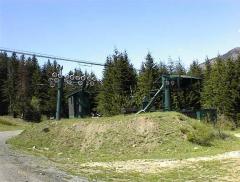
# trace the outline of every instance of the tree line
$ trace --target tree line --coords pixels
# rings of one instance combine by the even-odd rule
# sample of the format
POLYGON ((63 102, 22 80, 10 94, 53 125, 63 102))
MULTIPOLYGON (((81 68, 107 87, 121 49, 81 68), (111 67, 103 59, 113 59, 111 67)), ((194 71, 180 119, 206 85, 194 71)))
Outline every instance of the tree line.
MULTIPOLYGON (((36 57, 35 56, 26 58, 23 54, 19 58, 14 52, 10 57, 5 53, 1 53, 0 56, 0 115, 11 115, 14 117, 20 117, 28 121, 34 121, 39 122, 42 116, 46 116, 48 118, 55 116, 56 108, 56 102, 57 92, 56 87, 51 87, 49 80, 54 72, 59 74, 61 68, 59 64, 55 60, 52 62, 49 60, 41 66, 40 66, 36 57)), ((68 111, 66 94, 71 93, 77 86, 71 86, 66 84, 63 91, 64 99, 62 99, 62 113, 61 113, 63 117, 68 117, 68 111)), ((86 76, 97 77, 92 73, 83 73, 80 69, 76 69, 69 72, 69 75, 77 75, 80 77, 84 75, 86 76)))
MULTIPOLYGON (((172 110, 180 111, 185 108, 216 108, 219 114, 224 115, 237 123, 240 117, 240 57, 236 60, 229 59, 224 61, 220 56, 213 63, 207 59, 204 66, 200 65, 197 61, 193 61, 187 70, 180 59, 176 60, 169 58, 167 63, 155 60, 149 52, 142 62, 140 70, 136 70, 130 61, 127 52, 120 52, 116 49, 113 54, 107 57, 102 78, 93 88, 89 88, 89 91, 95 92, 93 100, 95 109, 100 113, 104 115, 114 115, 122 113, 123 109, 130 108, 140 109, 144 97, 150 98, 161 85, 159 81, 160 76, 170 74, 196 76, 202 79, 200 87, 193 84, 188 90, 178 89, 172 91, 171 96, 172 110)), ((40 120, 42 115, 49 117, 54 116, 56 104, 56 88, 50 87, 49 82, 52 72, 60 72, 60 67, 56 61, 51 62, 48 60, 44 65, 40 66, 35 56, 27 58, 23 55, 19 57, 14 53, 10 56, 5 53, 0 53, 0 114, 3 115, 9 114, 15 117, 21 117, 27 120, 40 120)), ((63 107, 62 116, 68 117, 68 110, 66 96, 62 102, 63 107)), ((86 74, 95 77, 94 73, 83 73, 80 69, 75 69, 69 73, 80 76, 86 74)), ((154 105, 157 109, 161 109, 163 97, 160 96, 154 105)), ((67 86, 63 89, 65 95, 78 88, 67 86)))

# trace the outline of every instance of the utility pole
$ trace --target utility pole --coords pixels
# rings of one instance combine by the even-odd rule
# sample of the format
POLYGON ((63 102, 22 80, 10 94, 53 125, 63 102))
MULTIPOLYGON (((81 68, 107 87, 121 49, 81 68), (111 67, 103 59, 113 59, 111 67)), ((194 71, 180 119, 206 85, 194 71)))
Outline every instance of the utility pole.
POLYGON ((170 81, 169 76, 162 76, 162 84, 164 84, 164 111, 169 111, 171 110, 170 103, 170 87, 169 89, 170 85, 170 81))
POLYGON ((60 120, 61 118, 61 105, 63 93, 64 76, 63 78, 62 74, 62 71, 63 67, 61 67, 60 72, 61 77, 59 78, 58 83, 57 99, 56 112, 56 120, 60 120))

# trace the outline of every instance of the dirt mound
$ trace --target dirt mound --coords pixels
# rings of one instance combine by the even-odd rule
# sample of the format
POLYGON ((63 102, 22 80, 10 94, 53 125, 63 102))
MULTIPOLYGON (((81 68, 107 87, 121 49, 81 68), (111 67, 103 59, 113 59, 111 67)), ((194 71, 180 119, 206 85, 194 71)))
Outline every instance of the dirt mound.
POLYGON ((167 113, 151 113, 139 115, 120 116, 92 119, 64 120, 60 122, 54 122, 52 121, 40 123, 25 131, 20 135, 16 141, 19 142, 19 146, 23 146, 32 150, 33 147, 39 151, 44 151, 47 147, 49 155, 55 155, 60 153, 70 158, 73 156, 77 157, 82 161, 93 160, 97 161, 99 160, 132 159, 141 158, 144 156, 147 158, 152 156, 159 157, 159 153, 162 155, 169 155, 169 153, 177 153, 177 150, 183 150, 184 145, 189 145, 181 130, 182 127, 191 127, 190 122, 193 120, 180 114, 173 112, 167 113), (22 144, 21 140, 26 142, 22 144))

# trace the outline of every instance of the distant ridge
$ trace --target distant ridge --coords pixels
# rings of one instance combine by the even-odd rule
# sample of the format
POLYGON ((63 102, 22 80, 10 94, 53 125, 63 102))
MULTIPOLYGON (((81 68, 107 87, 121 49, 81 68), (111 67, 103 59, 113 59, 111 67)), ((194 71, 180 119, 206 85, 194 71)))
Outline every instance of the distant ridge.
POLYGON ((224 59, 229 59, 230 58, 234 60, 235 60, 239 57, 237 56, 240 56, 240 47, 237 47, 229 51, 225 54, 221 56, 220 57, 224 59))
MULTIPOLYGON (((222 55, 219 55, 219 57, 225 60, 230 59, 236 60, 238 57, 239 55, 240 57, 240 47, 237 47, 233 49, 222 55)), ((215 61, 217 57, 210 59, 210 63, 213 64, 214 64, 215 61)), ((201 68, 205 68, 205 62, 203 63, 201 63, 200 66, 201 68)))

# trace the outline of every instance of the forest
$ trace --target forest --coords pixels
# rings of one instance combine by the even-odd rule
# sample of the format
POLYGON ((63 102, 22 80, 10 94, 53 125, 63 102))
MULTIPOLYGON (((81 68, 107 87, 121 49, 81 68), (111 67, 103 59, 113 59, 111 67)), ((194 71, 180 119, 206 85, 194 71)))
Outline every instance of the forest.
MULTIPOLYGON (((97 77, 92 73, 84 72, 80 69, 76 69, 69 72, 69 75, 84 76, 90 76, 96 78, 95 84, 85 89, 93 94, 92 103, 92 109, 105 116, 117 115, 122 113, 123 108, 141 108, 143 97, 150 98, 156 89, 160 88, 159 79, 161 75, 166 75, 170 74, 196 76, 202 79, 200 89, 194 84, 187 91, 179 89, 171 93, 172 110, 179 111, 183 109, 202 108, 212 108, 217 109, 218 115, 223 116, 234 122, 237 127, 240 123, 240 56, 236 59, 222 59, 219 55, 213 62, 206 57, 204 66, 199 64, 198 61, 193 61, 187 70, 181 59, 175 60, 169 58, 166 63, 153 58, 150 52, 143 58, 140 70, 138 70, 132 65, 127 53, 114 50, 113 54, 107 57, 101 80, 97 80, 97 77)), ((55 116, 56 108, 56 101, 57 89, 49 84, 49 80, 54 72, 59 74, 61 66, 55 61, 51 62, 50 60, 40 66, 36 56, 31 57, 19 56, 15 53, 11 55, 4 53, 0 53, 0 115, 11 115, 14 117, 19 117, 29 121, 39 122, 44 117, 50 118, 55 116)), ((62 116, 68 118, 68 108, 66 96, 62 101, 62 116)), ((65 85, 63 92, 65 96, 74 90, 79 89, 79 86, 65 85)), ((162 109, 161 98, 159 98, 154 106, 158 110, 162 109)))

